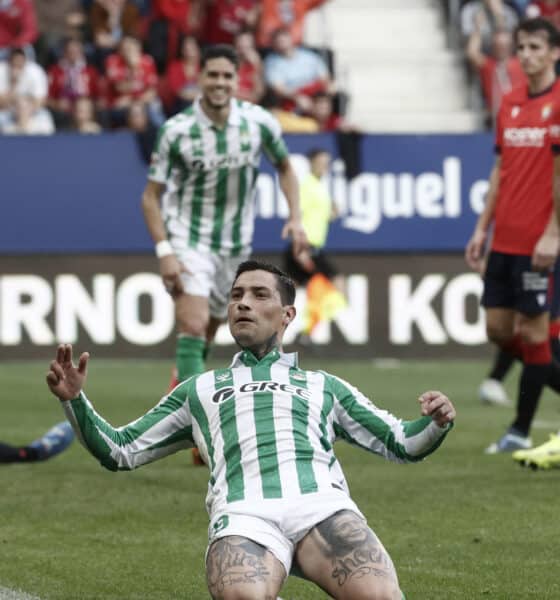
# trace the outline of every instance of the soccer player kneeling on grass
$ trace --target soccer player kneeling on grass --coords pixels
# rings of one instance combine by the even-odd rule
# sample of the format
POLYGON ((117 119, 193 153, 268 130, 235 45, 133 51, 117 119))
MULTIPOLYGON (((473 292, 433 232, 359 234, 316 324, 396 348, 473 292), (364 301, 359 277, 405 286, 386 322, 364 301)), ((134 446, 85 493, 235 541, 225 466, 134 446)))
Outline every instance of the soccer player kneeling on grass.
POLYGON ((62 402, 66 414, 83 444, 108 470, 130 470, 196 444, 211 471, 207 503, 210 519, 206 566, 208 587, 213 598, 275 599, 291 570, 313 581, 335 599, 402 598, 393 561, 350 497, 345 479, 333 450, 334 441, 340 437, 395 462, 417 462, 437 449, 452 426, 456 411, 446 395, 436 391, 426 392, 419 397, 421 418, 404 422, 369 402, 356 388, 339 378, 322 371, 306 371, 298 366, 297 355, 282 353, 282 335, 295 316, 293 282, 274 266, 250 260, 239 265, 230 294, 227 323, 240 349, 229 368, 210 371, 189 378, 162 399, 152 410, 125 427, 115 429, 97 414, 83 392, 89 356, 84 352, 74 366, 71 345, 60 345, 46 379, 50 389, 62 402))

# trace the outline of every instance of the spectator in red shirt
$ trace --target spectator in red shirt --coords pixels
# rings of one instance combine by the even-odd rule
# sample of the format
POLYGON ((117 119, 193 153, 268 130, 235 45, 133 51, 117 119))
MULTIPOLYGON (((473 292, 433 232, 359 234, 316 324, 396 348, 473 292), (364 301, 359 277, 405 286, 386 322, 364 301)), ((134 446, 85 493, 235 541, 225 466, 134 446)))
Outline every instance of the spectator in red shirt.
POLYGON ((273 46, 273 40, 274 32, 280 28, 287 28, 290 32, 293 41, 296 45, 300 45, 303 41, 303 27, 306 14, 311 10, 325 3, 325 0, 261 0, 260 5, 260 14, 257 29, 257 46, 260 48, 267 48, 273 46))
POLYGON ((31 0, 0 0, 0 60, 4 60, 8 58, 12 48, 24 48, 28 57, 33 57, 32 45, 38 37, 38 31, 35 10, 31 0))
POLYGON ((258 104, 263 97, 265 88, 264 84, 263 67, 260 56, 255 46, 255 39, 252 31, 242 31, 236 35, 234 45, 239 57, 240 62, 238 70, 238 84, 236 96, 241 99, 245 100, 258 104))
POLYGON ((488 112, 491 118, 490 123, 494 122, 503 96, 519 85, 526 83, 526 77, 517 57, 513 55, 513 41, 511 33, 504 29, 496 29, 492 34, 491 54, 483 53, 481 32, 484 19, 484 13, 480 12, 477 16, 474 29, 468 40, 466 51, 470 64, 477 71, 488 112))
POLYGON ((205 43, 212 44, 224 43, 233 44, 236 35, 245 30, 254 30, 257 24, 259 8, 259 2, 256 0, 207 0, 207 5, 205 21, 205 28, 203 38, 205 43))
POLYGON ((98 71, 87 63, 82 42, 78 39, 70 38, 65 43, 62 58, 48 70, 49 90, 47 105, 53 114, 57 127, 65 127, 69 125, 72 117, 73 107, 78 98, 87 97, 96 100, 98 91, 98 71))
POLYGON ((560 0, 534 0, 527 6, 526 13, 527 17, 532 18, 540 16, 549 20, 558 28, 560 28, 560 0))
POLYGON ((191 105, 198 94, 199 90, 198 83, 200 51, 196 38, 188 36, 182 40, 180 57, 169 64, 166 74, 166 79, 169 96, 169 108, 172 115, 191 105))
POLYGON ((146 43, 149 52, 156 62, 158 73, 164 73, 168 64, 178 56, 181 36, 189 36, 200 37, 204 16, 204 7, 206 0, 153 0, 151 13, 148 26, 146 43))
POLYGON ((105 69, 107 81, 107 101, 109 109, 109 123, 111 127, 123 126, 126 121, 128 109, 133 102, 137 101, 146 105, 151 121, 158 126, 163 123, 164 117, 157 93, 158 78, 154 61, 150 55, 142 53, 141 44, 135 37, 125 36, 121 41, 117 52, 109 56, 106 61, 105 69))
POLYGON ((96 63, 99 69, 103 70, 105 60, 109 54, 115 51, 124 36, 132 36, 136 37, 139 33, 140 23, 140 12, 136 5, 131 0, 94 0, 90 10, 90 22, 93 34, 96 58, 96 63))

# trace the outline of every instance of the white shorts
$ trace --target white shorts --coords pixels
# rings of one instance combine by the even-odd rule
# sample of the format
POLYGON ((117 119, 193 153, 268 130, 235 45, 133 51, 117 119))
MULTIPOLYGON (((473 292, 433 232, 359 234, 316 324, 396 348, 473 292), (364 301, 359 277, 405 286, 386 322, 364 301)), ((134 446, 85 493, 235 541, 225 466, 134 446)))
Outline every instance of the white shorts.
POLYGON ((342 510, 349 510, 355 513, 365 522, 365 518, 351 498, 342 491, 318 492, 285 499, 269 499, 262 501, 235 502, 212 516, 208 530, 209 542, 206 554, 214 541, 227 536, 239 536, 247 538, 265 547, 283 564, 287 576, 290 572, 294 552, 297 544, 312 528, 330 516, 342 510))
POLYGON ((224 319, 227 315, 227 306, 232 283, 239 264, 249 258, 250 250, 246 251, 235 257, 227 257, 208 252, 202 252, 185 246, 184 241, 178 238, 171 238, 170 242, 176 255, 181 263, 188 269, 190 273, 183 273, 181 278, 185 292, 189 294, 208 298, 210 315, 215 318, 224 319))

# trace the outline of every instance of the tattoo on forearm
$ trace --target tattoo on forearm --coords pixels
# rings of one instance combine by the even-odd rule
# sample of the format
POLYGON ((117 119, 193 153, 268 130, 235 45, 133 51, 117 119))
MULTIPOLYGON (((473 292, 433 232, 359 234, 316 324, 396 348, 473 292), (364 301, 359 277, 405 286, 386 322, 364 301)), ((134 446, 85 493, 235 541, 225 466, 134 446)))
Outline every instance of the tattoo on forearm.
POLYGON ((242 538, 229 537, 221 539, 212 544, 207 560, 207 581, 209 590, 214 598, 221 597, 221 593, 229 586, 240 584, 253 584, 265 581, 274 575, 265 562, 266 549, 255 542, 242 538))
POLYGON ((394 567, 388 555, 377 538, 365 523, 355 514, 350 511, 341 511, 317 525, 313 533, 323 555, 331 561, 332 567, 331 575, 341 587, 350 579, 357 579, 369 575, 387 578, 395 577, 394 567))

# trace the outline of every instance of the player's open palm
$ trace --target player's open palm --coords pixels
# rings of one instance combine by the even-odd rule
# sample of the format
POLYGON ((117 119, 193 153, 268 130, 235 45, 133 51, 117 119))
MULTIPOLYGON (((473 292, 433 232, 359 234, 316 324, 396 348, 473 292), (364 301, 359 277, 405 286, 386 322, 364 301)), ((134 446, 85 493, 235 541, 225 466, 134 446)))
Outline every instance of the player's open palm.
POLYGON ((84 353, 80 356, 77 366, 73 362, 73 352, 71 344, 62 344, 58 346, 55 360, 51 362, 49 371, 46 377, 47 383, 51 392, 61 400, 70 400, 76 398, 79 394, 83 387, 87 376, 87 366, 89 358, 89 353, 84 353))

